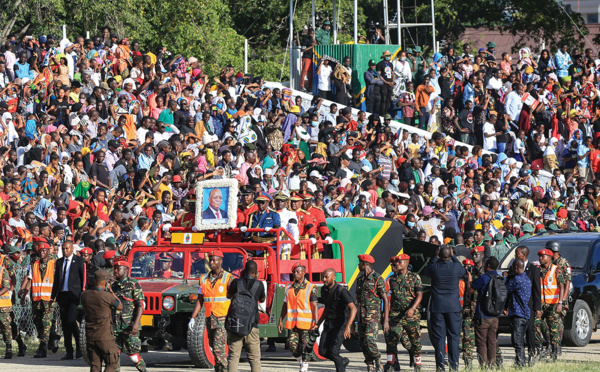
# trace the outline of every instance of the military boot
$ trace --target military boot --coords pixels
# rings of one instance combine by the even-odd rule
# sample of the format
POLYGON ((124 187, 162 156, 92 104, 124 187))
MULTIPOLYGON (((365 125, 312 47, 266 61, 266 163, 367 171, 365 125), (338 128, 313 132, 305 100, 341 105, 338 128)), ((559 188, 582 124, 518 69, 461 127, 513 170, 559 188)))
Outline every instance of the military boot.
POLYGON ((380 361, 380 359, 376 359, 374 364, 375 370, 377 372, 382 372, 383 370, 382 365, 380 361))
POLYGON ((377 370, 376 370, 374 365, 367 364, 367 372, 377 372, 377 370))
POLYGON ((558 346, 556 345, 552 345, 550 355, 550 359, 552 362, 556 362, 558 355, 558 346))
POLYGON ((34 358, 46 358, 47 356, 47 343, 45 342, 41 342, 37 351, 35 355, 34 354, 34 358))
POLYGON ((421 365, 419 364, 417 365, 416 363, 414 366, 414 371, 416 372, 420 372, 421 370, 421 365))
POLYGON ((558 346, 557 354, 558 356, 562 356, 562 346, 560 343, 558 346))
POLYGON ((400 371, 399 366, 398 364, 398 369, 395 369, 395 363, 391 363, 387 362, 389 363, 384 364, 383 371, 386 372, 396 371, 400 371))
POLYGON ((4 358, 5 359, 12 359, 13 355, 12 349, 12 345, 11 344, 7 344, 6 347, 6 352, 4 358))
POLYGON ((463 361, 465 365, 465 369, 467 370, 471 370, 473 367, 473 359, 471 358, 465 357, 464 356, 463 361))
POLYGON ((499 356, 497 356, 496 361, 496 366, 498 369, 502 369, 503 367, 503 356, 502 354, 499 356))
POLYGON ((26 354, 27 347, 23 341, 21 336, 19 335, 16 340, 18 344, 18 352, 17 356, 20 357, 24 357, 26 354))
POLYGON ((415 367, 414 353, 411 351, 409 351, 409 366, 410 368, 415 367))

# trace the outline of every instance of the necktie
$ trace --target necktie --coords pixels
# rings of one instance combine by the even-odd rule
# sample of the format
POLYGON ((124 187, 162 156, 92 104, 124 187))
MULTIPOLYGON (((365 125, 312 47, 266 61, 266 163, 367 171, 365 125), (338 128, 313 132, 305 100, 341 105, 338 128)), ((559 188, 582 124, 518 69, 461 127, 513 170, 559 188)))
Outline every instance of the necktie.
POLYGON ((65 281, 66 277, 66 273, 68 265, 69 258, 65 258, 65 264, 64 266, 62 279, 63 285, 62 287, 64 288, 65 281))
POLYGON ((219 211, 216 211, 216 215, 217 219, 220 219, 221 218, 220 213, 219 211))

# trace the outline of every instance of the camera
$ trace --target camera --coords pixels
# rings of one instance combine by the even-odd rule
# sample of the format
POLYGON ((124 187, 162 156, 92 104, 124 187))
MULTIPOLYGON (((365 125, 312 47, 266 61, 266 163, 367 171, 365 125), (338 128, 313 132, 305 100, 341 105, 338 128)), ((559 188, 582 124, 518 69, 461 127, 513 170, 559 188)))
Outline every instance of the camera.
POLYGON ((368 25, 367 36, 368 39, 371 44, 375 44, 376 38, 376 29, 380 27, 379 22, 376 22, 370 21, 368 25))

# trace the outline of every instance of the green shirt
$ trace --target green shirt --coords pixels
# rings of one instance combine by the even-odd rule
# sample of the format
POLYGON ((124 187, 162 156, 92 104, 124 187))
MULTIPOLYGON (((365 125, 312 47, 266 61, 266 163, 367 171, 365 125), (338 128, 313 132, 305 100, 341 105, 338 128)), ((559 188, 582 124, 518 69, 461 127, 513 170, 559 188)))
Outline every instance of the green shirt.
POLYGON ((330 45, 331 43, 331 32, 325 30, 321 28, 315 30, 315 38, 317 41, 318 45, 330 45))
POLYGON ((406 312, 412 305, 416 297, 416 294, 423 291, 423 287, 421 279, 419 275, 409 271, 403 275, 398 272, 392 275, 388 280, 390 299, 390 317, 404 317, 406 312))

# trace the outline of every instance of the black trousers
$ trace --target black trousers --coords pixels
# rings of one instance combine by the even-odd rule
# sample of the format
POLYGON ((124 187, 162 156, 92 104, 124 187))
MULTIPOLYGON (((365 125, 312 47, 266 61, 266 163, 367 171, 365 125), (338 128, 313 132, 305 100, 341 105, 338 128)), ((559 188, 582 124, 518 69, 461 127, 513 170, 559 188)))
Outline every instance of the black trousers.
POLYGON ((67 354, 73 354, 72 339, 74 336, 77 350, 79 350, 79 333, 77 325, 79 298, 74 293, 64 291, 58 293, 57 300, 59 306, 64 338, 64 344, 67 354))
POLYGON ((436 370, 441 371, 445 371, 445 347, 447 338, 449 366, 451 371, 458 370, 459 364, 459 342, 461 330, 462 317, 460 312, 451 313, 430 313, 429 328, 430 339, 435 350, 436 370))
POLYGON ((515 350, 516 358, 516 364, 522 367, 526 365, 525 355, 524 348, 525 335, 528 329, 528 319, 513 316, 509 318, 510 322, 511 332, 511 341, 512 345, 515 350))
POLYGON ((319 344, 319 352, 321 355, 334 362, 336 368, 336 372, 345 372, 345 369, 343 359, 340 354, 340 349, 343 343, 344 337, 344 325, 337 327, 330 327, 327 320, 324 325, 324 329, 319 344))
POLYGON ((393 92, 393 86, 390 86, 385 84, 380 87, 381 91, 380 115, 383 116, 389 113, 391 105, 391 100, 393 92))
POLYGON ((530 309, 530 317, 528 321, 528 326, 526 332, 526 340, 528 349, 528 353, 531 357, 535 354, 536 346, 536 340, 535 317, 535 312, 531 306, 530 309))
POLYGON ((369 96, 366 97, 367 103, 366 102, 367 108, 367 112, 375 114, 380 114, 380 104, 381 100, 380 91, 380 87, 378 86, 374 86, 372 92, 369 96))

